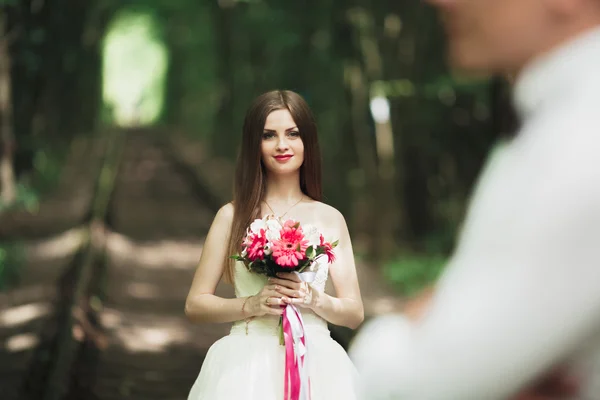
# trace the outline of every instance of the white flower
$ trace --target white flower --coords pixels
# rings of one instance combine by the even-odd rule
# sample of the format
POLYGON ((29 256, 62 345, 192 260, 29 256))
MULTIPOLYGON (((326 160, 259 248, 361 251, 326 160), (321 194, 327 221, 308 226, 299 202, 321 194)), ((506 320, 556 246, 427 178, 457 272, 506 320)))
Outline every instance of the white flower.
POLYGON ((313 249, 314 248, 320 244, 320 233, 317 228, 313 225, 307 224, 302 227, 305 237, 308 242, 308 246, 313 246, 313 249))
POLYGON ((261 229, 265 229, 266 230, 267 225, 264 220, 260 219, 255 219, 250 226, 250 231, 255 234, 259 234, 261 229))
POLYGON ((247 255, 247 249, 248 248, 244 247, 240 255, 242 256, 240 257, 246 257, 247 255))
POLYGON ((277 220, 271 219, 266 222, 266 237, 269 242, 272 242, 280 239, 280 232, 282 228, 281 224, 277 220))

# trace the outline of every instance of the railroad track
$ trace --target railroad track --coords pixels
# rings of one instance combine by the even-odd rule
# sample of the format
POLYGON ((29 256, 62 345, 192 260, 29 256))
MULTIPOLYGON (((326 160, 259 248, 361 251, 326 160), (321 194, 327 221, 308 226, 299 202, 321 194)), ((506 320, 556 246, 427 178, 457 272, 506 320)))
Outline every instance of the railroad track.
MULTIPOLYGON (((172 399, 184 399, 198 373, 208 347, 229 330, 227 325, 191 325, 183 316, 183 305, 202 246, 202 240, 220 203, 198 179, 197 174, 171 151, 164 137, 147 132, 115 131, 106 138, 89 211, 82 225, 50 240, 40 240, 31 244, 23 284, 0 295, 0 400, 172 399)), ((232 294, 229 287, 219 287, 219 293, 228 296, 232 294)))

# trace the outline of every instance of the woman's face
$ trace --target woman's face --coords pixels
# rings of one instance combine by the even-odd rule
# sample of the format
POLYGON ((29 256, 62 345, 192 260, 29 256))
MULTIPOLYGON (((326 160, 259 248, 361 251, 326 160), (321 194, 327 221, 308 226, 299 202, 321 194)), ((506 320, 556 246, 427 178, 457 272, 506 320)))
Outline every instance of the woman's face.
POLYGON ((267 116, 262 136, 261 150, 263 163, 268 173, 281 175, 282 174, 297 173, 304 160, 304 146, 298 129, 290 113, 287 109, 283 109, 274 111, 267 116))

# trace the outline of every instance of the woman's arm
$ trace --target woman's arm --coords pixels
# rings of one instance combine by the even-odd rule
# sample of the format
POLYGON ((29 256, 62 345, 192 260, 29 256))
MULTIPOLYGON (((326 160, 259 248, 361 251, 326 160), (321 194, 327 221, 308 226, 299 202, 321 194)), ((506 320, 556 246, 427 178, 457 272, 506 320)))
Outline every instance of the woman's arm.
POLYGON ((330 267, 330 276, 336 292, 336 297, 312 289, 310 294, 302 290, 299 279, 293 274, 282 274, 280 279, 272 279, 271 282, 283 286, 278 290, 282 294, 290 297, 289 303, 312 309, 318 315, 330 323, 355 329, 361 324, 364 318, 364 311, 360 293, 350 235, 344 218, 337 210, 333 210, 335 223, 338 228, 339 236, 339 244, 335 250, 336 260, 330 267), (309 303, 305 304, 307 298, 309 303))
POLYGON ((233 206, 231 203, 224 206, 218 211, 204 243, 202 254, 185 305, 185 313, 190 320, 197 322, 225 323, 245 319, 250 317, 268 314, 281 315, 279 307, 269 307, 266 303, 266 297, 277 297, 270 303, 275 306, 279 304, 281 295, 276 292, 274 285, 266 286, 258 295, 247 298, 235 298, 231 299, 219 297, 214 294, 217 286, 224 272, 227 248, 233 217, 233 206))

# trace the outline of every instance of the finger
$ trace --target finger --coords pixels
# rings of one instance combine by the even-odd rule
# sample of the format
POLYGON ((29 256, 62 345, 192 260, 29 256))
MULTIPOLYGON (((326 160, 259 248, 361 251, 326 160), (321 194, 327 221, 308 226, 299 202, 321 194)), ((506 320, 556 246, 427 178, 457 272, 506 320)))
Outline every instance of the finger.
POLYGON ((278 295, 277 288, 278 290, 278 285, 267 285, 262 288, 262 289, 258 294, 258 295, 262 300, 264 303, 265 298, 273 296, 277 297, 278 295))
POLYGON ((261 298, 262 304, 267 306, 270 307, 274 307, 276 308, 289 304, 289 302, 290 298, 286 296, 282 296, 280 293, 274 292, 272 296, 268 295, 261 298))
POLYGON ((300 283, 301 281, 297 274, 293 273, 276 273, 277 277, 288 280, 300 283))
POLYGON ((305 293, 303 291, 299 290, 293 290, 282 286, 277 289, 277 293, 281 295, 287 296, 293 298, 297 298, 304 297, 305 293))
POLYGON ((282 294, 278 292, 279 288, 278 286, 273 286, 273 288, 271 289, 263 289, 263 290, 260 295, 266 299, 268 297, 278 297, 278 298, 282 297, 282 294))
POLYGON ((264 286, 263 290, 267 290, 276 291, 278 286, 280 286, 280 285, 273 283, 272 284, 266 285, 264 286))
POLYGON ((294 305, 302 307, 306 307, 307 305, 304 298, 289 298, 286 302, 286 304, 294 305))
POLYGON ((270 277, 270 282, 277 286, 283 286, 288 288, 297 290, 301 288, 301 283, 285 279, 271 278, 270 277))
POLYGON ((283 314, 284 310, 283 308, 279 306, 275 307, 268 307, 268 305, 265 309, 265 313, 271 315, 278 315, 278 316, 283 314))
POLYGON ((268 299, 268 303, 267 305, 271 307, 279 307, 282 305, 287 305, 286 300, 290 300, 289 299, 283 300, 285 299, 280 296, 276 296, 278 297, 269 297, 268 299))
POLYGON ((264 295, 278 297, 282 297, 282 293, 291 297, 292 293, 298 292, 302 293, 302 287, 296 288, 292 288, 278 284, 273 285, 265 286, 261 294, 264 295))

